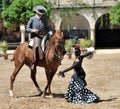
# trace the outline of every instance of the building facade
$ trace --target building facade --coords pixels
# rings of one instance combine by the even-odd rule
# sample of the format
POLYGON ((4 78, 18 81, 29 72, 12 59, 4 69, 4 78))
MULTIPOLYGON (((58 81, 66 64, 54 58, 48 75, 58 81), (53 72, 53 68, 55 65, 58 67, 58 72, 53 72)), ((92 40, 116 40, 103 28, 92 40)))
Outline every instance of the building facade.
POLYGON ((47 2, 52 2, 50 3, 54 4, 54 15, 55 13, 57 17, 58 18, 53 21, 55 25, 56 24, 59 24, 54 26, 57 28, 59 27, 63 30, 66 30, 65 35, 67 37, 72 38, 76 37, 83 38, 88 38, 94 40, 95 44, 95 47, 120 47, 120 35, 119 31, 120 27, 119 25, 112 25, 110 22, 109 16, 110 8, 118 3, 120 0, 47 0, 47 2), (78 8, 78 9, 72 12, 68 12, 67 8, 78 8), (64 17, 61 17, 61 10, 64 11, 64 16, 64 17), (69 28, 69 34, 67 34, 68 26, 69 28), (69 16, 65 17, 66 15, 67 15, 69 16), (69 27, 68 25, 69 23, 69 27))
MULTIPOLYGON (((111 25, 109 17, 110 8, 120 2, 120 0, 45 0, 49 3, 52 3, 54 6, 52 10, 51 16, 50 16, 52 23, 56 29, 60 28, 61 29, 64 31, 64 35, 66 39, 69 38, 76 38, 74 37, 82 38, 86 38, 94 40, 96 49, 98 47, 120 47, 120 31, 119 33, 120 26, 118 25, 111 25)), ((1 24, 0 29, 3 29, 3 25, 2 26, 1 24)), ((7 0, 10 1, 12 0, 7 0)))

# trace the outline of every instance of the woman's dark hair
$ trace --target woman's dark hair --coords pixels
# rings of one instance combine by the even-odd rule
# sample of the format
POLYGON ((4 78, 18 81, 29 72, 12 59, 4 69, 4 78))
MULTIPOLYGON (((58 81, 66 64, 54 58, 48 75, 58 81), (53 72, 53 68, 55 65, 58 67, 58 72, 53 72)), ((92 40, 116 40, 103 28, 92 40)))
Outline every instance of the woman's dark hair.
POLYGON ((75 56, 79 56, 81 53, 80 49, 79 48, 75 48, 75 56))
POLYGON ((80 48, 78 44, 77 43, 74 47, 75 51, 75 56, 79 56, 81 53, 80 48))

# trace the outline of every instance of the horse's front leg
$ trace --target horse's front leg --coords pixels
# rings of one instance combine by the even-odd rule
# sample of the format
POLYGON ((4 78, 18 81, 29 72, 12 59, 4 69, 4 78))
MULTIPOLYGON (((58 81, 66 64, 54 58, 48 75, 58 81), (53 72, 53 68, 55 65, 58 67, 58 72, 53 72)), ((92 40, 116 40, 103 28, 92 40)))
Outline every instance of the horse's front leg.
POLYGON ((37 72, 36 68, 33 70, 31 70, 31 79, 32 79, 35 86, 40 93, 39 95, 42 95, 43 92, 39 86, 36 80, 36 72, 37 72))
POLYGON ((47 92, 49 96, 50 94, 51 96, 51 84, 53 77, 55 73, 50 71, 46 71, 47 83, 47 84, 44 91, 44 98, 47 92), (48 92, 47 90, 48 88, 48 92))
POLYGON ((54 72, 50 72, 50 77, 48 81, 48 93, 50 96, 51 92, 51 84, 54 76, 56 72, 55 70, 54 72))

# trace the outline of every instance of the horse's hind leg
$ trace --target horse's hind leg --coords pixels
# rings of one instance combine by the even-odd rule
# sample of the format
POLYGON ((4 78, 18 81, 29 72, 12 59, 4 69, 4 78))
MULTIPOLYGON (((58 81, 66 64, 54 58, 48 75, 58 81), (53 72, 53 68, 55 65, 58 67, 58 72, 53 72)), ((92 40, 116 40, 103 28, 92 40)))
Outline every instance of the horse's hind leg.
POLYGON ((42 95, 43 92, 39 86, 36 80, 36 68, 33 70, 31 70, 31 79, 32 79, 35 86, 40 93, 39 95, 42 95))
POLYGON ((22 67, 24 64, 17 64, 19 65, 15 64, 15 68, 14 71, 10 77, 10 91, 9 92, 10 96, 13 96, 13 87, 14 81, 19 71, 22 67))

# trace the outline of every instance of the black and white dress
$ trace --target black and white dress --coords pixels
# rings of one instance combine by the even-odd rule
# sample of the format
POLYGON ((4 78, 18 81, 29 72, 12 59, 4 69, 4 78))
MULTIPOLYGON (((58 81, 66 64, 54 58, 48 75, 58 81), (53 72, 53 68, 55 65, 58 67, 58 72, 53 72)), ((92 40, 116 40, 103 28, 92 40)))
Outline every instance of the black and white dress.
POLYGON ((95 94, 86 88, 86 86, 83 80, 76 75, 76 72, 71 78, 71 82, 70 80, 69 85, 67 91, 65 95, 65 99, 70 102, 83 104, 84 103, 89 103, 94 102, 99 100, 99 97, 95 94))
MULTIPOLYGON (((77 103, 81 103, 81 104, 85 103, 89 103, 94 102, 99 100, 99 97, 95 94, 86 88, 87 82, 86 84, 85 77, 86 75, 82 67, 81 66, 83 58, 81 58, 80 61, 76 62, 73 63, 74 73, 71 78, 71 82, 70 80, 69 85, 67 91, 65 95, 65 99, 70 102, 77 103)), ((72 68, 71 66, 70 70, 72 68)))

